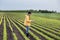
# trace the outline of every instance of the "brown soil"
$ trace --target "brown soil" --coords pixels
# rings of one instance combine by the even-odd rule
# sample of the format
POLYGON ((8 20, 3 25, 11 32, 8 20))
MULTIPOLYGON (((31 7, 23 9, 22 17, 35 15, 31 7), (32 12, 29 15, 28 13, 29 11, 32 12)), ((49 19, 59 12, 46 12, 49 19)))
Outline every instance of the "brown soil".
POLYGON ((4 19, 2 19, 2 22, 0 26, 0 40, 3 40, 3 27, 4 19))
POLYGON ((11 26, 12 24, 13 31, 16 35, 18 39, 19 40, 24 40, 24 39, 18 30, 13 24, 10 20, 11 26))
POLYGON ((6 23, 7 33, 7 40, 13 40, 13 37, 12 32, 6 19, 6 23))
MULTIPOLYGON (((20 29, 21 27, 21 29, 24 33, 25 34, 27 33, 24 31, 27 31, 20 26, 20 25, 15 22, 18 26, 20 29)), ((35 38, 33 38, 32 34, 31 36, 29 32, 29 39, 31 40, 35 40, 35 38)), ((23 25, 23 24, 22 23, 22 25, 23 25)))

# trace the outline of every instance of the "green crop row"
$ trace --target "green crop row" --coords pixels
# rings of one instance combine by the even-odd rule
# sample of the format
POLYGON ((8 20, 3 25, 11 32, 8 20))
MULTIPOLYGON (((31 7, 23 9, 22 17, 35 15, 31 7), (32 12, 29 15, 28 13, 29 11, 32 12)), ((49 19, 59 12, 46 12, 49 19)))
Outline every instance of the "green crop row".
POLYGON ((32 18, 37 21, 36 21, 38 24, 40 24, 40 25, 49 26, 49 27, 55 27, 55 28, 59 28, 60 25, 60 21, 59 20, 49 19, 48 18, 43 18, 43 17, 36 17, 36 16, 33 16, 32 18), (37 19, 36 19, 37 18, 37 19), (39 20, 38 20, 39 19, 39 20), (38 22, 39 22, 39 23, 38 22))
POLYGON ((4 16, 4 22, 3 26, 4 24, 3 35, 3 40, 7 40, 7 36, 6 25, 6 21, 4 16))
MULTIPOLYGON (((42 16, 39 16, 40 14, 37 14, 37 15, 34 14, 31 16, 32 20, 34 20, 34 22, 32 23, 32 27, 29 28, 38 34, 46 38, 47 40, 54 40, 54 39, 60 40, 60 36, 57 35, 60 35, 60 29, 59 26, 60 26, 60 20, 57 20, 57 19, 45 18, 45 17, 42 17, 43 15, 42 16), (34 23, 34 22, 36 22, 34 23), (49 30, 47 31, 47 30, 49 30), (57 30, 55 31, 55 30, 57 30), (40 31, 42 31, 40 32, 40 31)), ((16 14, 14 15, 14 14, 13 15, 9 15, 9 17, 12 21, 18 23, 22 28, 26 30, 26 28, 24 27, 23 22, 22 20, 24 20, 25 16, 24 16, 25 14, 23 14, 21 13, 21 15, 20 14, 19 15, 18 14, 17 15, 16 14), (15 18, 14 20, 13 18, 15 18), (22 19, 22 20, 21 19, 22 19)), ((33 34, 33 32, 29 31, 30 34, 32 35, 35 39, 38 39, 39 38, 40 39, 37 35, 33 34), (38 38, 36 38, 36 37, 38 37, 38 38), (35 36, 37 36, 35 37, 35 36), (35 35, 35 36, 34 36, 35 35)), ((18 26, 18 25, 17 25, 18 26)), ((20 29, 20 28, 19 29, 20 29)))
MULTIPOLYGON (((42 28, 54 33, 58 35, 60 35, 60 33, 55 31, 56 30, 51 30, 50 28, 37 25, 38 24, 33 23, 32 25, 34 25, 38 27, 38 28, 42 28)), ((57 29, 57 31, 58 31, 58 30, 57 29)))
MULTIPOLYGON (((29 28, 34 31, 38 34, 42 35, 44 37, 48 40, 54 40, 54 39, 49 37, 41 32, 40 32, 35 29, 31 27, 29 28)), ((19 23, 24 24, 22 22, 19 23)), ((36 26, 35 25, 35 27, 36 27, 36 26)))
POLYGON ((42 22, 41 21, 37 21, 36 23, 42 26, 47 28, 48 26, 48 28, 53 29, 59 31, 59 29, 55 29, 57 28, 52 26, 50 28, 48 24, 47 26, 45 25, 46 23, 42 25, 41 24, 42 22), (52 27, 53 27, 54 28, 52 28, 52 27))
MULTIPOLYGON (((45 30, 45 33, 49 34, 56 38, 56 36, 58 40, 60 38, 54 34, 50 33, 51 32, 47 33, 45 30)), ((52 31, 57 34, 59 34, 59 33, 54 31, 50 29, 52 31)), ((46 27, 46 29, 47 29, 47 28, 46 27)), ((42 29, 42 31, 43 31, 43 30, 42 29)))
MULTIPOLYGON (((35 17, 34 15, 33 19, 36 20, 35 22, 40 25, 45 27, 49 27, 53 29, 59 28, 59 25, 60 25, 59 21, 52 21, 52 20, 48 20, 49 19, 41 18, 41 17, 35 17), (55 25, 56 27, 52 26, 55 25), (37 18, 37 19, 36 19, 37 18), (39 19, 39 20, 38 19, 39 19), (58 24, 57 24, 58 23, 58 24), (56 25, 55 24, 56 24, 56 25), (53 27, 53 28, 52 27, 53 27)), ((59 30, 57 29, 57 30, 59 30)))
POLYGON ((22 32, 21 28, 19 28, 9 17, 9 19, 15 26, 19 31, 25 39, 25 40, 29 40, 29 38, 27 38, 23 31, 22 32))
MULTIPOLYGON (((34 21, 43 26, 51 27, 49 28, 53 27, 55 27, 51 29, 59 30, 58 31, 60 30, 56 29, 55 28, 59 28, 60 25, 59 20, 53 19, 44 18, 39 16, 38 15, 40 14, 37 14, 37 16, 34 14, 32 14, 31 18, 34 20, 36 20, 34 21), (39 20, 38 21, 38 19, 39 19, 39 20)), ((20 13, 21 15, 17 17, 15 15, 14 18, 16 17, 18 19, 16 20, 24 19, 25 17, 24 18, 25 14, 24 13, 20 13), (20 18, 21 19, 19 19, 19 18, 20 18)), ((18 14, 17 13, 17 15, 18 15, 18 14)))
MULTIPOLYGON (((29 32, 36 40, 40 40, 42 39, 38 39, 40 38, 34 34, 34 33, 29 30, 29 32)), ((22 25, 21 24, 14 20, 15 22, 19 24, 22 28, 26 30, 26 28, 22 25)))
MULTIPOLYGON (((44 37, 48 40, 53 40, 53 39, 47 36, 40 32, 36 30, 31 27, 30 26, 31 29, 44 37)), ((22 22, 19 23, 23 24, 22 22)), ((18 20, 17 24, 19 22, 18 20)), ((20 25, 21 24, 19 24, 19 25, 20 25)))
POLYGON ((46 31, 42 29, 35 26, 32 26, 41 31, 42 31, 53 38, 55 38, 59 40, 60 40, 60 37, 52 33, 46 31))
POLYGON ((17 36, 16 35, 13 31, 12 27, 8 19, 9 18, 6 18, 8 22, 10 28, 12 32, 12 34, 14 38, 14 40, 17 40, 17 36))
MULTIPOLYGON (((55 39, 60 39, 59 37, 53 34, 42 29, 37 27, 37 29, 38 29, 45 32, 47 34, 52 35, 50 36, 57 38, 55 39)), ((36 26, 32 26, 35 27, 36 29, 36 26)), ((54 31, 53 31, 53 32, 57 33, 54 31)))

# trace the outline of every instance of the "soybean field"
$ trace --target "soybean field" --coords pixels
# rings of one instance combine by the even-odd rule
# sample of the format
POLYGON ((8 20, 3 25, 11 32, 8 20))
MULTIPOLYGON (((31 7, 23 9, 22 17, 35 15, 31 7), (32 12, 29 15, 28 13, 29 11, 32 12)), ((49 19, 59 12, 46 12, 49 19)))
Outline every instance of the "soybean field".
POLYGON ((31 18, 31 20, 34 20, 34 22, 31 22, 31 26, 28 28, 30 28, 29 32, 30 36, 29 34, 30 38, 27 37, 25 31, 26 31, 26 27, 24 25, 24 20, 25 16, 27 13, 13 12, 0 12, 0 40, 60 40, 60 14, 56 13, 32 13, 31 18))

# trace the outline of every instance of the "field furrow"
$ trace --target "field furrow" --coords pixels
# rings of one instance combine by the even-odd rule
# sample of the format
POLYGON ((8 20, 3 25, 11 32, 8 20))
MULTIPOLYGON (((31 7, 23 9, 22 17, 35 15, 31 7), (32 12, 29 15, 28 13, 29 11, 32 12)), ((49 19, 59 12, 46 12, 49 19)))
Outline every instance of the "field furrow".
POLYGON ((55 31, 56 30, 52 30, 48 28, 41 26, 40 26, 36 24, 31 24, 38 27, 39 28, 41 28, 47 31, 48 32, 50 32, 59 36, 60 36, 60 33, 55 31))
POLYGON ((3 40, 7 40, 7 31, 6 24, 5 15, 4 17, 4 22, 3 26, 4 24, 3 31, 3 40))
POLYGON ((2 22, 0 26, 0 40, 3 40, 3 29, 4 19, 2 19, 2 22))
MULTIPOLYGON (((40 38, 32 32, 30 31, 29 30, 30 36, 31 38, 29 39, 33 40, 40 40, 42 39, 38 39, 40 38), (32 38, 33 38, 34 39, 32 39, 32 38)), ((22 28, 26 30, 26 27, 21 24, 20 25, 17 21, 13 20, 18 24, 19 24, 22 28)))
MULTIPOLYGON (((16 34, 16 33, 19 40, 29 40, 29 38, 27 38, 23 31, 10 19, 10 21, 12 22, 11 24, 14 24, 14 27, 12 27, 16 34), (15 30, 16 30, 16 31, 15 30)), ((13 26, 13 25, 12 26, 13 26)))
MULTIPOLYGON (((33 30, 37 33, 41 35, 47 39, 48 40, 52 40, 54 39, 50 38, 42 33, 39 32, 33 29, 31 30, 33 30)), ((18 23, 17 21, 18 25, 19 23, 23 25, 23 23, 21 22, 18 23)))
POLYGON ((8 23, 13 36, 12 35, 13 39, 13 40, 17 40, 17 36, 16 35, 13 31, 12 27, 9 20, 8 21, 8 17, 7 19, 8 23))
MULTIPOLYGON (((24 21, 26 16, 25 17, 26 13, 24 12, 25 13, 21 12, 23 13, 17 12, 0 12, 1 13, 3 14, 0 14, 0 40, 60 40, 60 21, 59 17, 60 19, 60 14, 59 14, 54 13, 56 14, 52 13, 54 14, 50 13, 52 14, 45 13, 39 13, 41 14, 36 13, 32 13, 31 17, 29 17, 30 19, 31 21, 32 19, 31 24, 29 28, 29 36, 26 35, 26 27, 27 23, 26 25, 24 25, 24 21), (9 14, 8 15, 8 13, 9 13, 9 14)), ((31 22, 28 22, 28 20, 25 21, 29 23, 31 22)), ((28 16, 28 15, 27 14, 27 16, 28 16)), ((29 26, 30 25, 28 25, 28 26, 29 26)))
MULTIPOLYGON (((45 27, 47 30, 47 27, 49 31, 49 29, 57 32, 60 32, 60 30, 53 27, 52 29, 52 27, 44 26, 42 26, 45 27)), ((39 24, 35 22, 33 24, 37 26, 42 27, 40 24, 39 24)))

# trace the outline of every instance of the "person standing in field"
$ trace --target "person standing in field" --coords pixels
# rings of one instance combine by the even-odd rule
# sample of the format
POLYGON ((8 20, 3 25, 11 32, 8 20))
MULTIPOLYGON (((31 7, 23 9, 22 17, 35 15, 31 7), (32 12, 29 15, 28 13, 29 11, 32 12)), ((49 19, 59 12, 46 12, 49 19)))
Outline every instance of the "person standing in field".
POLYGON ((27 12, 29 13, 26 15, 25 14, 25 19, 24 24, 26 27, 26 35, 28 38, 29 34, 29 28, 31 24, 31 21, 33 20, 30 20, 31 12, 27 12))

